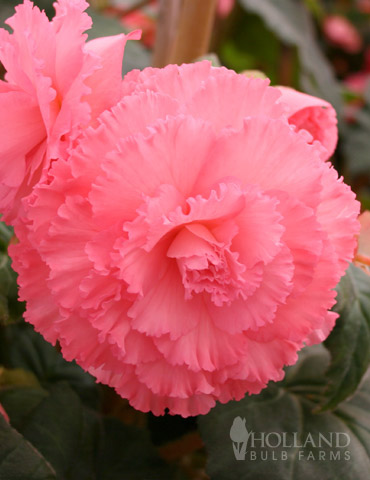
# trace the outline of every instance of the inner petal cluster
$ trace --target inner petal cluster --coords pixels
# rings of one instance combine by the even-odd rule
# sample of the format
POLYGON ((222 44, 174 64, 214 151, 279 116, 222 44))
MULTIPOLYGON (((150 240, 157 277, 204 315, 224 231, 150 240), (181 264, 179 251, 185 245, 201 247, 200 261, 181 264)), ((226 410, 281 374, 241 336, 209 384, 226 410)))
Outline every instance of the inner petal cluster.
POLYGON ((211 231, 201 224, 188 224, 177 235, 173 241, 167 253, 168 257, 176 259, 179 270, 185 290, 185 298, 190 299, 193 295, 205 292, 209 294, 213 303, 217 306, 221 306, 225 303, 229 304, 240 295, 244 300, 248 289, 246 281, 243 277, 245 266, 237 262, 237 254, 231 251, 229 244, 217 240, 211 231))

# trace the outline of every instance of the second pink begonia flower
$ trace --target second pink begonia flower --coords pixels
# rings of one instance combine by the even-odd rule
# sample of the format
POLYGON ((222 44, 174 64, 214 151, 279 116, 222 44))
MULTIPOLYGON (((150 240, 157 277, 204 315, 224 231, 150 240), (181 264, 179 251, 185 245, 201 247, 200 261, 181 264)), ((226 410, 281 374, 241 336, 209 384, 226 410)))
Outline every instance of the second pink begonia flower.
POLYGON ((0 81, 0 187, 0 210, 7 222, 13 222, 20 214, 21 200, 29 194, 34 186, 47 171, 52 160, 64 155, 81 133, 100 113, 116 104, 121 95, 121 73, 123 53, 128 36, 122 35, 94 40, 86 43, 87 34, 82 33, 91 27, 91 19, 84 11, 88 5, 84 0, 59 0, 55 5, 56 15, 50 23, 45 14, 27 0, 23 4, 17 7, 15 15, 6 21, 14 33, 0 29, 0 60, 6 70, 5 81, 0 81))

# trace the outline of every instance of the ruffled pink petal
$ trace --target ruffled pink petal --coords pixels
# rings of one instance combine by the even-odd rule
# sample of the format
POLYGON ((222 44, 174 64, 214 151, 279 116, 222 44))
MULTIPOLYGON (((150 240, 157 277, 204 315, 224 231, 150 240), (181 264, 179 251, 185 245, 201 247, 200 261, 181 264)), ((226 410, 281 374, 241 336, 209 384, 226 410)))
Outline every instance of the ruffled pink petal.
POLYGON ((315 213, 311 208, 307 207, 301 202, 281 191, 270 191, 269 194, 279 200, 277 208, 282 217, 281 222, 284 228, 283 234, 281 238, 282 242, 288 247, 293 258, 294 267, 293 288, 291 295, 297 295, 303 291, 309 284, 312 280, 322 251, 322 242, 323 234, 321 230, 321 226, 317 221, 315 213))
MULTIPOLYGON (((140 72, 136 70, 131 71, 124 77, 123 86, 123 95, 129 95, 135 92, 143 92, 147 90, 164 94, 177 99, 182 105, 186 105, 202 85, 204 81, 212 75, 211 61, 204 61, 193 64, 185 64, 180 67, 177 65, 167 65, 164 69, 147 68, 140 72)), ((226 69, 221 70, 226 72, 226 69)))
POLYGON ((56 41, 55 66, 55 81, 57 90, 62 97, 66 95, 80 74, 83 69, 84 58, 83 51, 87 37, 84 32, 91 28, 92 22, 90 17, 84 12, 89 5, 85 0, 77 0, 73 1, 67 0, 59 0, 54 5, 56 14, 52 21, 52 25, 55 33, 56 41))
POLYGON ((156 347, 154 339, 144 334, 142 334, 135 330, 131 329, 125 339, 125 349, 126 353, 123 359, 125 363, 137 365, 143 362, 152 362, 161 361, 163 357, 162 356, 156 347))
POLYGON ((334 327, 335 322, 339 315, 337 313, 329 311, 327 314, 320 329, 313 330, 308 336, 305 341, 305 344, 308 346, 321 343, 327 338, 334 327))
POLYGON ((175 340, 171 340, 169 335, 162 336, 155 340, 155 344, 168 362, 173 365, 188 365, 192 371, 215 371, 225 366, 237 363, 242 356, 246 354, 246 338, 241 334, 232 334, 216 327, 206 310, 205 306, 201 306, 203 313, 197 326, 191 331, 175 340))
POLYGON ((360 203, 355 200, 355 194, 351 191, 350 187, 343 182, 343 178, 338 178, 338 174, 334 168, 328 164, 325 164, 321 182, 322 186, 321 201, 317 210, 317 218, 323 228, 327 233, 330 241, 335 251, 343 274, 349 263, 353 258, 354 251, 357 243, 355 235, 359 233, 360 225, 357 218, 360 212, 360 203))
POLYGON ((146 136, 140 135, 129 137, 117 145, 115 151, 108 155, 101 165, 104 174, 97 179, 90 197, 96 217, 103 221, 106 216, 106 211, 110 212, 109 219, 114 222, 123 218, 131 220, 135 211, 143 203, 143 195, 153 196, 161 185, 167 184, 172 185, 187 198, 193 189, 194 184, 204 163, 209 160, 214 136, 211 127, 202 121, 180 116, 176 118, 169 118, 152 128, 152 133, 146 136), (197 149, 193 152, 188 138, 197 143, 197 149), (120 184, 119 190, 115 187, 120 184))
POLYGON ((238 228, 238 233, 233 239, 232 245, 234 250, 239 253, 239 261, 243 264, 250 268, 254 266, 259 262, 266 264, 273 260, 277 253, 281 250, 282 244, 281 239, 285 229, 282 223, 282 218, 277 208, 279 201, 264 194, 255 186, 247 185, 245 192, 245 208, 236 216, 235 221, 238 228))
POLYGON ((19 277, 18 283, 19 287, 19 301, 27 301, 27 308, 23 318, 34 326, 35 330, 42 334, 47 341, 54 344, 58 338, 57 322, 60 316, 58 306, 51 296, 50 292, 47 285, 47 279, 51 271, 42 260, 37 252, 29 243, 26 237, 20 235, 19 229, 17 233, 20 239, 20 243, 9 246, 9 253, 12 259, 12 268, 18 273, 19 277))
POLYGON ((52 224, 50 228, 48 237, 43 241, 40 247, 41 255, 50 268, 51 272, 48 283, 50 288, 54 294, 58 295, 58 300, 63 308, 70 308, 76 305, 80 302, 81 293, 79 287, 83 279, 87 277, 90 272, 92 265, 85 251, 86 244, 96 231, 96 226, 91 217, 90 205, 86 201, 80 197, 68 197, 65 204, 60 207, 58 211, 58 216, 52 224), (66 242, 72 242, 73 248, 71 247, 66 255, 63 248, 66 242))
POLYGON ((213 388, 209 381, 209 374, 202 372, 194 372, 183 366, 172 366, 163 360, 154 362, 142 363, 137 366, 135 370, 139 380, 143 383, 155 394, 163 396, 182 398, 187 398, 194 395, 201 394, 212 394, 213 388))
POLYGON ((50 68, 55 51, 55 41, 51 25, 47 18, 46 14, 33 5, 29 0, 25 0, 24 3, 15 7, 16 13, 5 22, 13 29, 12 35, 0 29, 0 60, 7 72, 5 77, 8 83, 17 87, 30 95, 35 95, 38 99, 42 98, 51 100, 56 96, 51 89, 51 80, 48 75, 44 75, 44 71, 50 68), (42 93, 41 86, 45 88, 42 93))
POLYGON ((126 353, 126 338, 131 330, 130 320, 127 314, 127 312, 131 305, 130 301, 122 295, 118 296, 116 295, 115 297, 104 301, 99 309, 93 312, 89 312, 91 325, 97 330, 99 342, 102 343, 106 341, 110 344, 115 345, 118 358, 122 358, 126 353))
POLYGON ((278 255, 265 267, 262 280, 258 289, 245 301, 239 298, 233 301, 230 305, 226 305, 220 308, 208 301, 208 310, 211 317, 217 327, 232 334, 234 334, 251 329, 256 330, 267 323, 273 322, 278 305, 284 304, 287 297, 291 292, 293 287, 292 280, 294 270, 293 257, 285 246, 278 255))
POLYGON ((335 303, 336 292, 334 290, 341 276, 344 272, 339 268, 334 250, 326 237, 323 237, 323 246, 320 258, 315 270, 314 276, 310 284, 300 295, 288 297, 286 304, 279 307, 276 313, 273 323, 264 325, 257 333, 247 331, 249 337, 255 339, 259 338, 262 341, 270 341, 275 338, 285 338, 298 343, 304 342, 309 335, 314 330, 320 330, 325 327, 328 318, 326 313, 335 303))
POLYGON ((279 90, 269 86, 269 80, 254 78, 248 78, 225 69, 222 75, 212 75, 212 71, 208 79, 203 82, 198 90, 190 101, 184 105, 185 112, 197 118, 212 122, 215 129, 220 130, 224 128, 240 129, 243 125, 243 121, 246 117, 253 116, 267 116, 270 118, 278 118, 282 116, 284 110, 282 106, 278 101, 280 94, 279 90), (223 92, 221 96, 219 92, 223 92), (208 100, 212 97, 212 101, 208 100))
POLYGON ((238 380, 244 380, 262 385, 266 385, 269 380, 280 381, 284 376, 283 366, 294 364, 298 359, 297 351, 301 347, 297 343, 287 340, 282 340, 277 338, 267 342, 256 340, 248 339, 246 346, 247 348, 247 356, 248 360, 222 369, 216 374, 220 383, 219 384, 222 389, 224 381, 229 379, 238 380))
POLYGON ((319 152, 315 146, 308 145, 304 137, 295 133, 290 127, 281 121, 260 117, 245 119, 243 128, 238 132, 221 135, 212 153, 212 161, 207 162, 198 176, 198 180, 194 187, 197 191, 204 191, 222 179, 231 177, 239 179, 242 187, 250 184, 254 184, 264 191, 274 189, 284 190, 307 205, 315 208, 319 202, 321 175, 323 161, 319 157, 319 152))

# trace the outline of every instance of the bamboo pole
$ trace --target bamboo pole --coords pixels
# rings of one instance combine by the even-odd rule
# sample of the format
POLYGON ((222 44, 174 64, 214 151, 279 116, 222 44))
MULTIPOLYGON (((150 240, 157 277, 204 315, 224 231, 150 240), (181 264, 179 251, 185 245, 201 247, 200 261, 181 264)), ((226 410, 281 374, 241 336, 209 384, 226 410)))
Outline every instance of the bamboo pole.
POLYGON ((158 33, 154 56, 154 66, 158 67, 162 67, 170 63, 179 64, 191 62, 208 52, 215 16, 217 0, 161 0, 160 7, 160 15, 158 27, 158 33))

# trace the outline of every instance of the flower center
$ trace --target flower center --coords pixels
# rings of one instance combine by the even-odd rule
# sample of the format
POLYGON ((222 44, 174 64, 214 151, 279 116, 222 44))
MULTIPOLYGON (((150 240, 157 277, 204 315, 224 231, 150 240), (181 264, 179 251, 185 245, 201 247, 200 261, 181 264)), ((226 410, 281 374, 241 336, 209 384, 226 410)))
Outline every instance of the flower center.
POLYGON ((212 232, 205 225, 194 223, 185 226, 177 235, 173 241, 167 253, 168 257, 176 259, 179 270, 185 290, 185 298, 190 299, 196 294, 205 292, 209 294, 212 301, 217 307, 225 304, 229 304, 238 297, 247 298, 247 285, 243 275, 246 267, 237 261, 238 254, 230 250, 230 244, 217 240, 212 232))

